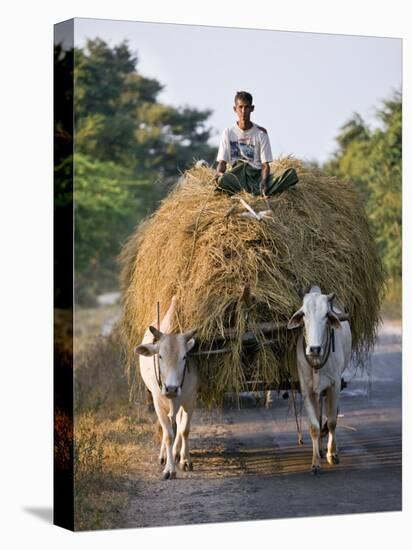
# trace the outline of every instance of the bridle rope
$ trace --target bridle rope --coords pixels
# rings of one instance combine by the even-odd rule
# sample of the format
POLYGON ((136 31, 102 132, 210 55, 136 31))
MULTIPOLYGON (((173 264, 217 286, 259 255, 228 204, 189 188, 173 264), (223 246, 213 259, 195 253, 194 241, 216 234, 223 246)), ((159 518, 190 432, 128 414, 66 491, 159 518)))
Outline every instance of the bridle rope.
MULTIPOLYGON (((159 356, 159 352, 153 355, 153 364, 155 376, 159 389, 162 390, 162 385, 160 365, 159 356)), ((184 367, 182 379, 181 384, 176 389, 182 389, 184 383, 186 371, 188 369, 187 364, 187 358, 185 355, 184 363, 184 367)), ((157 330, 160 331, 160 303, 158 300, 157 305, 157 330)), ((155 342, 156 338, 153 338, 153 343, 155 342)), ((205 203, 204 207, 207 204, 205 203)), ((199 216, 200 218, 200 213, 199 216)))
POLYGON ((319 364, 313 364, 311 358, 307 355, 306 350, 306 344, 305 335, 303 331, 302 343, 304 356, 309 365, 315 370, 320 370, 326 363, 328 361, 331 350, 331 348, 334 353, 335 351, 334 328, 328 322, 326 338, 326 345, 324 346, 325 350, 324 354, 319 364))
MULTIPOLYGON (((162 382, 161 378, 161 374, 159 358, 159 353, 156 353, 153 357, 153 363, 155 376, 160 390, 162 389, 163 382, 162 382)), ((187 363, 187 359, 185 356, 184 362, 184 366, 182 378, 180 385, 176 388, 181 389, 182 389, 184 382, 185 378, 186 370, 188 370, 187 363)))

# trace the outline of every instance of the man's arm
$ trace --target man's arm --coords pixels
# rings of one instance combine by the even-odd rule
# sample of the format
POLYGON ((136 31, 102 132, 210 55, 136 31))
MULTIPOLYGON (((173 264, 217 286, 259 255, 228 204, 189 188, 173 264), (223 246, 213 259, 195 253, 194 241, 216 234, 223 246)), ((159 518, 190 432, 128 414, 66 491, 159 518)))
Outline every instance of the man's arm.
POLYGON ((270 173, 270 167, 269 162, 263 162, 262 165, 261 175, 260 192, 264 195, 266 195, 267 188, 267 184, 270 173))
POLYGON ((227 166, 227 162, 230 161, 230 153, 229 134, 229 130, 227 127, 223 132, 221 138, 217 158, 218 162, 214 179, 217 182, 220 177, 225 173, 227 166))
POLYGON ((269 177, 270 175, 270 167, 269 162, 273 160, 270 144, 269 137, 265 129, 261 128, 262 132, 260 138, 260 157, 262 164, 260 190, 263 195, 266 195, 269 177))
POLYGON ((225 173, 227 166, 227 165, 226 161, 222 160, 220 161, 219 161, 216 169, 216 173, 214 178, 216 181, 225 173))

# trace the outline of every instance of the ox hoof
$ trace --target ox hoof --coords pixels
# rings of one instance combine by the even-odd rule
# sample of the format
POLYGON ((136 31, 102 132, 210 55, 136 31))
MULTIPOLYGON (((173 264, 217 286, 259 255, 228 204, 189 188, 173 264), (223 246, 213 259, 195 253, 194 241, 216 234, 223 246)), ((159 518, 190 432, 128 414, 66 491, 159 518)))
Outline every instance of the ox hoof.
POLYGON ((333 455, 328 455, 327 459, 328 463, 332 465, 336 465, 340 463, 340 460, 338 454, 331 454, 333 455))
POLYGON ((193 471, 193 464, 190 462, 186 461, 182 463, 182 467, 184 471, 193 471))
POLYGON ((311 475, 316 476, 320 475, 320 466, 314 465, 312 465, 311 471, 311 475))
POLYGON ((172 472, 166 471, 168 472, 164 472, 162 478, 165 480, 177 479, 176 478, 176 472, 172 472))

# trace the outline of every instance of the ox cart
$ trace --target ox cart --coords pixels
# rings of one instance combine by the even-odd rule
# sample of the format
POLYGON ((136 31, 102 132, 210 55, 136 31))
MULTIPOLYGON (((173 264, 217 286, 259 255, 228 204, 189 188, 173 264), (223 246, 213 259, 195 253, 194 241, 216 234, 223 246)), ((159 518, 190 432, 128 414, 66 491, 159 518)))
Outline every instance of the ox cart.
MULTIPOLYGON (((326 307, 327 294, 318 298, 325 302, 325 312, 333 316, 335 325, 350 318, 351 345, 349 351, 356 363, 366 357, 375 340, 384 276, 377 249, 370 232, 365 212, 353 186, 290 159, 275 162, 272 170, 296 167, 300 184, 270 199, 239 193, 236 200, 216 193, 212 183, 214 172, 207 167, 195 167, 187 172, 153 215, 137 228, 124 247, 121 255, 123 316, 122 327, 129 369, 135 369, 135 348, 138 341, 144 367, 145 384, 150 386, 162 403, 167 396, 190 400, 190 409, 193 405, 193 395, 184 395, 183 379, 186 387, 195 370, 199 377, 198 401, 217 406, 229 392, 239 397, 242 392, 275 390, 289 392, 296 413, 295 393, 300 391, 299 353, 302 356, 302 330, 290 330, 289 322, 303 304, 298 290, 318 285, 329 294, 335 292, 348 313, 326 307), (160 368, 152 358, 163 344, 161 336, 156 346, 146 328, 155 323, 153 306, 159 301, 158 321, 170 320, 159 333, 181 348, 181 357, 174 360, 178 374, 171 383, 160 386, 160 368), (198 363, 198 369, 185 369, 186 355, 198 363), (173 301, 176 311, 172 318, 168 312, 173 301), (195 327, 197 331, 194 341, 191 332, 195 327)), ((168 474, 174 474, 168 441, 167 413, 164 420, 165 438, 161 458, 168 447, 168 474)), ((334 340, 333 331, 329 333, 326 354, 333 353, 334 340)), ((336 334, 337 349, 342 344, 336 334)), ((181 418, 182 434, 186 420, 181 418)), ((337 388, 340 378, 336 378, 333 385, 337 388)))

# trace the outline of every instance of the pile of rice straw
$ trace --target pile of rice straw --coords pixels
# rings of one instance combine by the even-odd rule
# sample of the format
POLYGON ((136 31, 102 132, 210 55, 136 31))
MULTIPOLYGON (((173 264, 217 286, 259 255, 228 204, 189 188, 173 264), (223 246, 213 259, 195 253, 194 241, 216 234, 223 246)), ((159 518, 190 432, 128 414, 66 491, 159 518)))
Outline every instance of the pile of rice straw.
POLYGON ((212 180, 215 171, 207 167, 195 167, 186 172, 173 190, 163 201, 157 211, 137 228, 124 247, 120 257, 123 312, 121 332, 129 354, 129 375, 138 364, 132 350, 139 343, 146 328, 156 321, 156 303, 160 302, 160 317, 166 313, 173 295, 177 295, 176 331, 184 331, 196 327, 198 341, 203 348, 212 345, 230 327, 236 336, 222 344, 232 352, 198 358, 201 377, 200 392, 204 402, 219 403, 225 391, 239 392, 254 389, 254 381, 280 387, 288 380, 297 380, 294 354, 297 331, 277 330, 274 345, 257 345, 246 353, 242 352, 242 335, 248 330, 254 331, 258 342, 262 343, 266 337, 257 327, 257 323, 273 321, 283 327, 302 302, 299 292, 313 284, 319 285, 324 293, 336 292, 336 304, 342 305, 349 314, 353 340, 353 359, 358 364, 365 360, 375 339, 384 282, 384 273, 360 198, 352 184, 329 177, 293 159, 287 158, 271 163, 271 170, 276 173, 292 165, 298 172, 299 184, 267 200, 245 193, 232 197, 216 192, 212 180), (241 203, 241 197, 257 212, 272 209, 273 215, 260 221, 244 215, 247 211, 241 203), (252 303, 247 304, 244 298, 245 286, 249 287, 252 303))

